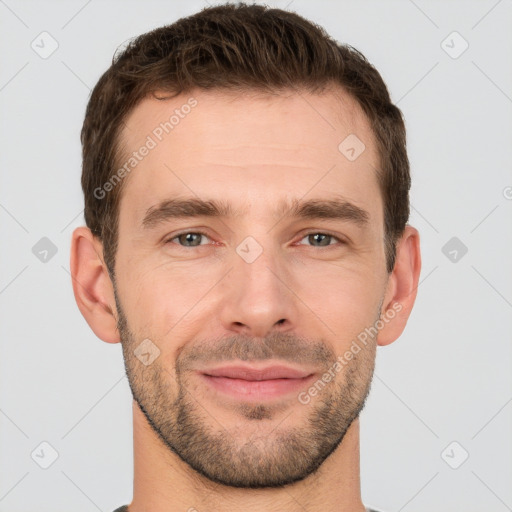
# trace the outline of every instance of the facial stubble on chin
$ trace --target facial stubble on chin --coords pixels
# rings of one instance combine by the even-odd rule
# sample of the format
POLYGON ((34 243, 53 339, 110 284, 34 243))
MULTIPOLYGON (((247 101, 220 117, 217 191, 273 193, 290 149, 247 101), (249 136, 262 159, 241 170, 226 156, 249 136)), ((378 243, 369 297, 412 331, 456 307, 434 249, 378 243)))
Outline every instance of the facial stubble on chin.
POLYGON ((165 446, 199 474, 211 481, 227 486, 243 488, 259 488, 284 486, 304 479, 313 474, 341 443, 348 429, 364 407, 370 390, 375 360, 375 344, 370 343, 363 348, 344 366, 337 379, 326 384, 310 403, 297 405, 309 409, 309 413, 299 426, 286 427, 287 419, 295 410, 283 413, 283 405, 251 404, 242 401, 235 409, 241 420, 235 427, 226 428, 189 390, 188 370, 197 360, 207 362, 238 359, 250 361, 272 359, 318 365, 326 370, 333 367, 338 357, 324 343, 301 339, 289 334, 273 333, 260 343, 242 335, 183 348, 176 360, 174 372, 162 366, 158 358, 150 365, 144 366, 133 353, 140 342, 130 329, 114 285, 114 291, 118 314, 118 328, 122 342, 124 362, 133 397, 151 427, 165 446), (277 423, 269 432, 247 435, 247 422, 273 422, 277 423))

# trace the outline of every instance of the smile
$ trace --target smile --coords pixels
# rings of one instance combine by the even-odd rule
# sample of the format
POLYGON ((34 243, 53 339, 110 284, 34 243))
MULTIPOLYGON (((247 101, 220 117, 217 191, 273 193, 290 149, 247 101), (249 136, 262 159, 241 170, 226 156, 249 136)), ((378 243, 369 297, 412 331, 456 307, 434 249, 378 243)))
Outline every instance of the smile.
POLYGON ((206 384, 217 391, 239 399, 248 400, 263 400, 277 398, 291 393, 295 393, 301 388, 307 385, 314 377, 314 373, 284 366, 269 366, 262 368, 242 366, 223 367, 200 371, 199 375, 206 384))

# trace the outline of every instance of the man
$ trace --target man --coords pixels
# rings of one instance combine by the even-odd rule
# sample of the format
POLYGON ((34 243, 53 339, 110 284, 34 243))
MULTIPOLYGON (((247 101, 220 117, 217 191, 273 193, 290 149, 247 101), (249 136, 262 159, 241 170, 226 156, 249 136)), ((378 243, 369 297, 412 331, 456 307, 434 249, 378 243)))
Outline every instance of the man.
POLYGON ((73 231, 71 263, 74 293, 80 310, 96 335, 107 343, 121 343, 134 403, 134 492, 131 504, 117 511, 142 512, 298 511, 363 512, 359 472, 359 416, 371 387, 377 345, 389 345, 401 335, 414 303, 421 265, 418 230, 408 225, 410 180, 403 118, 392 102, 381 76, 356 49, 335 43, 322 30, 294 13, 255 5, 230 4, 210 8, 134 39, 115 60, 91 93, 82 133, 86 226, 73 231))

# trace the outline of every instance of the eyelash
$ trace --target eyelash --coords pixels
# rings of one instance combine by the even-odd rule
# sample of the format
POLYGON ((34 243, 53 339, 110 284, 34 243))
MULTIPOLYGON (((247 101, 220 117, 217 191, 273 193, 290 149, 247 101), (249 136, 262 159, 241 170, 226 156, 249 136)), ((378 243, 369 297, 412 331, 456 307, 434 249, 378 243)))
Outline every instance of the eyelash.
MULTIPOLYGON (((302 240, 310 235, 319 234, 328 236, 336 240, 341 244, 345 245, 346 243, 345 241, 335 235, 328 232, 320 231, 310 231, 312 232, 305 233, 300 240, 302 240)), ((182 235, 189 234, 198 234, 209 238, 208 234, 202 231, 198 230, 199 231, 184 231, 175 235, 171 238, 167 239, 164 243, 166 244, 171 243, 175 239, 182 235)), ((196 247, 199 247, 207 244, 201 244, 198 246, 189 246, 191 247, 175 244, 182 248, 189 249, 196 247)), ((309 247, 325 248, 334 246, 337 244, 330 244, 327 246, 319 247, 311 245, 309 247)))

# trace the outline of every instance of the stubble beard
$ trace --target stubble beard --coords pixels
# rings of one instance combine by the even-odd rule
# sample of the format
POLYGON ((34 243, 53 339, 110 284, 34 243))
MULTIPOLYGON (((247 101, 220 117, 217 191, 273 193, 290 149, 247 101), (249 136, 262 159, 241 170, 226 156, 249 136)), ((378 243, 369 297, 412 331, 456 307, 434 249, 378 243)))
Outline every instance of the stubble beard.
MULTIPOLYGON (((211 413, 211 404, 203 403, 193 395, 189 372, 190 362, 198 357, 199 351, 187 352, 186 346, 179 355, 173 369, 164 368, 159 358, 146 367, 133 353, 139 342, 131 331, 116 294, 118 317, 118 327, 122 341, 124 362, 133 397, 151 427, 166 447, 198 473, 211 481, 227 486, 242 488, 264 488, 285 486, 304 479, 313 474, 341 443, 348 429, 363 409, 371 387, 375 360, 375 342, 366 345, 343 368, 334 380, 326 384, 308 404, 297 403, 288 407, 272 404, 250 404, 242 401, 235 409, 241 420, 234 426, 222 426, 211 413), (309 408, 306 419, 301 409, 301 423, 292 427, 288 425, 297 407, 309 408)), ((223 341, 222 357, 227 359, 258 360, 270 359, 278 355, 285 360, 297 360, 297 352, 293 342, 294 336, 276 333, 259 343, 245 337, 235 336, 223 341)), ((337 356, 323 344, 314 343, 317 348, 314 356, 326 370, 334 365, 337 356)))

